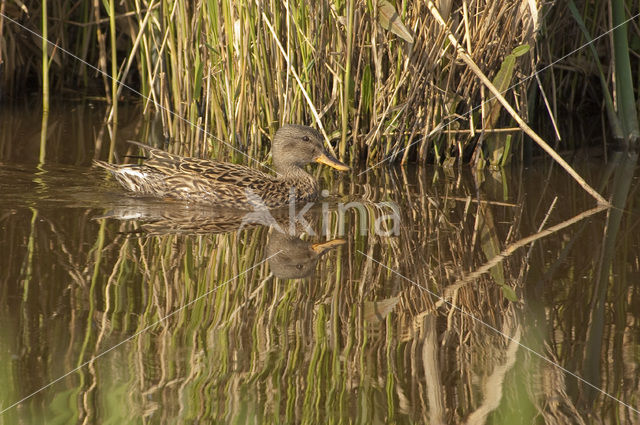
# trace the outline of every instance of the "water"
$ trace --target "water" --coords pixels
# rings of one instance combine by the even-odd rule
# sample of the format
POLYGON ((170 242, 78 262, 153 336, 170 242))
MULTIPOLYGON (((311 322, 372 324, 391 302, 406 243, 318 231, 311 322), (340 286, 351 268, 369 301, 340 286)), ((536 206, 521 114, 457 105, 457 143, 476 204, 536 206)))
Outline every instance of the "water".
MULTIPOLYGON (((500 172, 416 167, 379 167, 360 177, 319 170, 318 177, 331 194, 300 217, 293 236, 284 236, 271 227, 247 223, 246 216, 194 206, 128 196, 90 160, 106 156, 107 141, 96 150, 96 139, 104 140, 101 108, 74 104, 50 115, 46 163, 38 165, 40 130, 38 113, 12 110, 2 112, 0 131, 0 357, 0 424, 27 423, 428 423, 639 423, 640 367, 640 233, 638 229, 638 172, 633 178, 616 234, 614 221, 560 169, 546 162, 500 172)), ((602 161, 573 164, 594 188, 612 171, 603 193, 610 194, 621 165, 609 169, 602 161)), ((134 138, 140 126, 134 113, 118 132, 119 139, 134 138)), ((274 224, 283 225, 282 214, 274 214, 274 224)))

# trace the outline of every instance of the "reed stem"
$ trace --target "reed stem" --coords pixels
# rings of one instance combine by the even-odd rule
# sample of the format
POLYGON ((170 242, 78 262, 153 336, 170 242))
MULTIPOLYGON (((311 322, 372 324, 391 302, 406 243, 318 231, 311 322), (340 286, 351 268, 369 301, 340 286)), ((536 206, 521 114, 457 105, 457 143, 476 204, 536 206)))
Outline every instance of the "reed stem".
POLYGON ((46 154, 47 127, 50 104, 49 69, 48 46, 48 19, 47 0, 43 0, 42 5, 42 102, 43 112, 40 141, 39 163, 43 164, 45 160, 46 154))
POLYGON ((114 152, 117 131, 118 119, 118 69, 116 43, 115 0, 109 0, 109 7, 110 38, 111 50, 111 73, 112 113, 112 128, 110 144, 108 157, 108 161, 112 161, 114 152))
POLYGON ((624 132, 624 143, 626 148, 637 145, 640 133, 633 80, 630 62, 627 29, 625 7, 623 0, 612 0, 612 24, 615 29, 613 32, 613 41, 614 49, 617 101, 618 113, 621 119, 624 132))
POLYGON ((433 2, 430 0, 428 6, 435 19, 443 28, 447 33, 447 38, 456 49, 458 54, 472 71, 482 82, 487 87, 491 93, 518 124, 523 131, 530 137, 555 161, 570 175, 574 178, 579 185, 597 201, 599 205, 611 205, 607 201, 580 176, 566 161, 533 130, 525 122, 518 114, 500 92, 492 83, 480 69, 461 45, 457 41, 440 15, 433 2))

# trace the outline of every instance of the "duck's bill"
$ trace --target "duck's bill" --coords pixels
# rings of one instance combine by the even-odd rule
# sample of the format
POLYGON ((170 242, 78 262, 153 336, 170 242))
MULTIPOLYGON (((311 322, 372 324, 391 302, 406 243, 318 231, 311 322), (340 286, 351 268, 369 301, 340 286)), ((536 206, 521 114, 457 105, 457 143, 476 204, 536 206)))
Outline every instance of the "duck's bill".
POLYGON ((340 171, 346 171, 350 170, 350 167, 334 158, 323 153, 319 155, 319 156, 315 158, 315 162, 321 163, 327 165, 340 171))
POLYGON ((346 243, 346 240, 342 239, 335 239, 327 242, 312 244, 312 248, 317 254, 321 254, 329 250, 346 243))

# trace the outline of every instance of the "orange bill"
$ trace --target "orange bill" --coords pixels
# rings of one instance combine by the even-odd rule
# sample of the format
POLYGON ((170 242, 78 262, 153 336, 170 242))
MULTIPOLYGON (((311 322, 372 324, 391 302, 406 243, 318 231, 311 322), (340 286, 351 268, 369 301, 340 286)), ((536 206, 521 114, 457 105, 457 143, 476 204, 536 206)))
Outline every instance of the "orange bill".
POLYGON ((317 254, 321 254, 335 247, 342 245, 346 243, 346 240, 342 239, 335 239, 327 242, 312 244, 312 248, 317 254))
POLYGON ((327 165, 340 171, 347 171, 351 168, 334 158, 324 153, 321 154, 315 158, 315 162, 321 163, 327 165))

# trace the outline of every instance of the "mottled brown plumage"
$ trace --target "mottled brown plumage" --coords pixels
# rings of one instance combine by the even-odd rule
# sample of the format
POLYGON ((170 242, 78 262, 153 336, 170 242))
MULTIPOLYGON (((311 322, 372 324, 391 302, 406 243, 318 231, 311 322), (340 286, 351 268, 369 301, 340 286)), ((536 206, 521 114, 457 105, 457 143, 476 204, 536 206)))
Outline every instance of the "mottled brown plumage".
POLYGON ((166 197, 218 206, 249 210, 266 207, 270 209, 280 207, 289 203, 290 197, 294 196, 295 202, 307 202, 317 198, 318 186, 314 178, 302 168, 310 162, 320 162, 342 171, 349 170, 347 166, 329 155, 323 147, 321 133, 309 127, 298 125, 285 125, 278 130, 272 144, 273 165, 278 175, 274 176, 245 166, 202 159, 178 156, 137 142, 132 142, 144 149, 148 155, 142 164, 117 165, 95 160, 95 164, 110 171, 124 188, 138 194, 164 198, 166 197))

